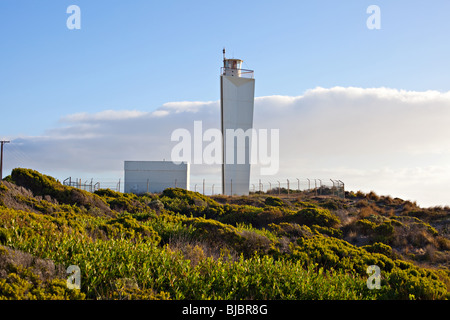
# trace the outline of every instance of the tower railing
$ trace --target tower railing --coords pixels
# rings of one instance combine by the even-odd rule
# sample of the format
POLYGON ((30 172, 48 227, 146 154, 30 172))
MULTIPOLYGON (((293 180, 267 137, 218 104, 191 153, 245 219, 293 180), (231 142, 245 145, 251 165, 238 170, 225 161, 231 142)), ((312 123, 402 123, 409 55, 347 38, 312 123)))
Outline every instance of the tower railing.
POLYGON ((254 76, 254 70, 244 69, 239 69, 231 68, 221 67, 221 75, 235 74, 239 77, 246 78, 251 78, 251 80, 254 76))

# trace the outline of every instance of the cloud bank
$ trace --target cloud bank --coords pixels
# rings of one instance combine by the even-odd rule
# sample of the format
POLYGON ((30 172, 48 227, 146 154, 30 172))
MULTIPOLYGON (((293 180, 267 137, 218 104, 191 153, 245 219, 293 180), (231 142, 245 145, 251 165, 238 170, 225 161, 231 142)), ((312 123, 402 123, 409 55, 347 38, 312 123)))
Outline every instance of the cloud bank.
MULTIPOLYGON (((348 190, 373 191, 416 201, 422 206, 450 205, 450 198, 447 191, 450 185, 450 92, 443 93, 435 91, 416 92, 384 88, 373 88, 336 87, 311 89, 298 96, 268 96, 255 98, 254 123, 255 129, 280 129, 280 169, 277 175, 260 177, 256 166, 252 172, 252 181, 272 182, 311 178, 327 179, 332 178, 344 181, 348 190)), ((42 136, 9 138, 13 140, 5 154, 6 172, 15 167, 29 167, 51 175, 112 176, 123 177, 123 160, 170 160, 171 151, 176 143, 169 140, 174 129, 183 128, 193 130, 194 121, 202 121, 204 130, 208 128, 220 128, 220 101, 168 102, 155 111, 129 110, 116 111, 110 110, 92 114, 86 113, 68 115, 61 119, 58 126, 47 130, 42 136)), ((194 165, 191 169, 193 183, 206 176, 218 186, 220 182, 220 166, 194 165)))

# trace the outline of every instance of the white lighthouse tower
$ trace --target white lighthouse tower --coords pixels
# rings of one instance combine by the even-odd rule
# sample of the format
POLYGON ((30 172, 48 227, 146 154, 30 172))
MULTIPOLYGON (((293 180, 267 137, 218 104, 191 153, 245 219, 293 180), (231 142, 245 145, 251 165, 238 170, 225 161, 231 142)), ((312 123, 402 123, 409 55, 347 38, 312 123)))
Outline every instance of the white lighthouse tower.
POLYGON ((221 70, 221 121, 223 140, 223 145, 222 186, 223 194, 228 195, 249 195, 250 173, 250 156, 253 121, 255 79, 253 70, 242 69, 242 60, 238 59, 225 59, 225 48, 223 51, 223 60, 224 64, 221 70))

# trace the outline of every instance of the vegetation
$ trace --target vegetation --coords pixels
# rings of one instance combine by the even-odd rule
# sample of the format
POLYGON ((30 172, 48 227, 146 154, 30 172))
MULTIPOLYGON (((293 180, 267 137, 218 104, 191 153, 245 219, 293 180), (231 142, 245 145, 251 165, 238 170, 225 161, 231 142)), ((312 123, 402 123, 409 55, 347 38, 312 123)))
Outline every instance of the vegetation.
POLYGON ((0 299, 448 299, 450 282, 449 261, 450 248, 448 230, 449 208, 421 208, 408 201, 359 192, 346 194, 346 200, 327 196, 315 197, 300 193, 277 197, 261 194, 244 197, 207 196, 177 188, 166 189, 162 194, 132 195, 103 189, 90 193, 62 185, 55 179, 28 169, 14 169, 11 175, 0 183, 0 299), (381 289, 367 289, 367 268, 371 264, 381 268, 381 289), (75 264, 81 269, 81 289, 68 289, 66 268, 75 264))

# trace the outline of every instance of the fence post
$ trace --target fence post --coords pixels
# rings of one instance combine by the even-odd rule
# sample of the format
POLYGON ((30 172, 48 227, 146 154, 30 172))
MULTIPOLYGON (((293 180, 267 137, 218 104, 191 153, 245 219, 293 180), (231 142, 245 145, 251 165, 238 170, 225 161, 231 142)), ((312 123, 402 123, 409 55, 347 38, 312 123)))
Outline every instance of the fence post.
POLYGON ((342 189, 343 199, 345 199, 345 185, 341 180, 337 180, 342 184, 342 189))

